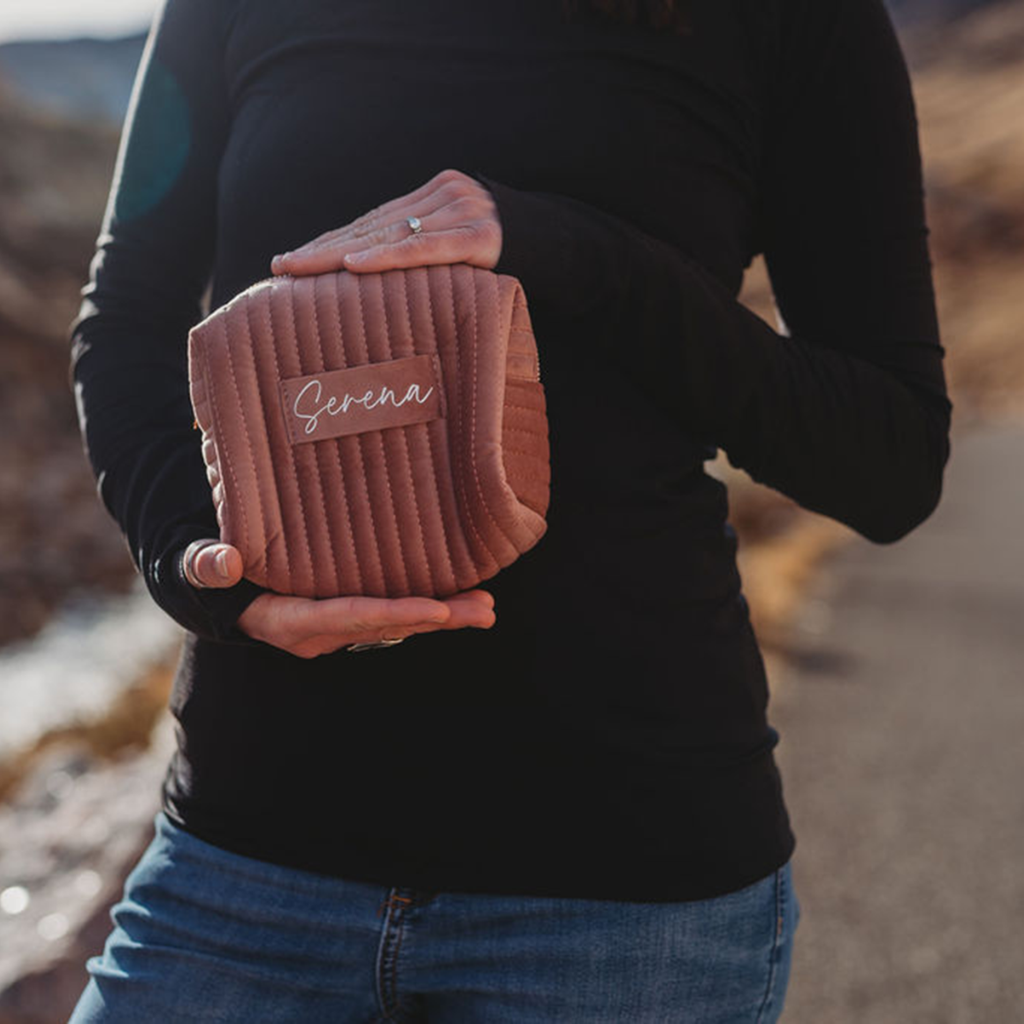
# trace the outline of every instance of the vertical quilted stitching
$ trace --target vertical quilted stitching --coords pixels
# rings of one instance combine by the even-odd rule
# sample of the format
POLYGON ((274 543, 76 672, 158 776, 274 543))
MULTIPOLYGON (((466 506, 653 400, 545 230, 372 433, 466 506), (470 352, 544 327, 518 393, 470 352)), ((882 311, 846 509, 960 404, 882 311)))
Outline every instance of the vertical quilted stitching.
MULTIPOLYGON (((405 467, 410 487, 410 495, 417 524, 423 559, 423 563, 426 567, 430 594, 434 593, 437 589, 430 560, 419 502, 417 498, 415 481, 413 476, 411 455, 406 430, 400 428, 394 432, 401 440, 404 456, 405 467)), ((405 276, 400 272, 398 278, 402 286, 402 304, 406 311, 406 321, 409 326, 410 347, 412 340, 411 322, 408 315, 408 299, 405 289, 405 276)), ((393 337, 389 324, 386 296, 382 300, 384 311, 386 336, 393 337)), ((389 354, 393 357, 397 354, 393 352, 389 354)))
MULTIPOLYGON (((246 330, 246 344, 250 352, 256 353, 255 335, 251 320, 254 297, 248 296, 244 299, 246 315, 243 322, 246 330)), ((281 503, 281 481, 275 459, 270 459, 270 469, 273 475, 273 492, 278 502, 278 520, 283 531, 285 527, 285 513, 281 503)), ((285 558, 285 573, 288 579, 288 585, 285 590, 291 590, 293 581, 291 557, 288 552, 288 543, 278 545, 285 558)), ((266 553, 267 583, 272 589, 282 584, 276 579, 276 572, 271 570, 269 549, 266 553)), ((261 394, 260 403, 265 411, 266 407, 266 394, 261 394)), ((256 372, 256 389, 261 391, 259 372, 256 372)), ((268 545, 271 538, 266 538, 268 545)), ((262 497, 262 486, 259 491, 262 497)))
POLYGON ((196 421, 202 430, 201 449, 213 495, 217 521, 223 531, 224 520, 224 494, 223 475, 220 466, 221 458, 216 439, 217 435, 213 417, 212 396, 208 380, 208 369, 205 348, 194 338, 190 338, 189 349, 190 396, 193 404, 196 421))
MULTIPOLYGON (((430 432, 428 424, 419 424, 411 427, 418 435, 426 440, 431 458, 432 471, 429 475, 433 484, 437 513, 436 517, 439 530, 444 546, 444 555, 449 572, 454 576, 455 568, 448 532, 448 526, 443 511, 436 464, 430 439, 430 432)), ((417 354, 416 337, 412 322, 412 312, 407 282, 408 278, 402 276, 402 286, 403 308, 413 352, 417 354)), ((434 365, 438 367, 441 363, 437 360, 434 365)), ((442 385, 443 380, 439 380, 437 384, 442 385)), ((426 277, 425 270, 422 276, 426 277)))
MULTIPOLYGON (((341 454, 342 446, 337 439, 331 446, 334 453, 341 485, 338 490, 344 510, 343 522, 354 525, 346 491, 345 476, 341 454)), ((333 296, 331 306, 334 311, 339 346, 341 351, 343 364, 348 362, 344 358, 344 345, 340 315, 337 275, 331 275, 333 296)), ((356 581, 354 593, 359 594, 365 592, 357 547, 354 536, 349 536, 348 539, 356 581)), ((345 593, 346 580, 339 575, 339 593, 345 593)))
POLYGON ((540 382, 539 353, 532 330, 528 309, 521 285, 515 284, 512 299, 512 305, 508 335, 508 378, 540 382), (529 368, 524 372, 524 365, 529 368))
MULTIPOLYGON (((457 445, 458 429, 458 411, 456 403, 459 393, 458 374, 452 382, 443 368, 448 356, 438 351, 438 359, 449 392, 446 396, 447 415, 441 439, 445 459, 450 470, 446 475, 446 483, 452 483, 451 492, 446 488, 454 507, 457 522, 452 526, 460 548, 460 555, 464 555, 467 563, 476 572, 476 560, 459 523, 459 500, 456 492, 458 473, 458 463, 452 449, 457 445)), ((433 302, 432 289, 429 275, 436 275, 441 272, 428 268, 425 292, 432 336, 438 337, 438 321, 433 302)), ((435 467, 441 462, 437 455, 439 425, 436 421, 427 425, 431 456, 435 467)), ((458 564, 451 558, 452 570, 458 586, 463 590, 463 585, 458 582, 463 575, 458 564)), ((442 510, 442 522, 447 528, 447 519, 442 510)), ((440 481, 436 481, 438 492, 440 500, 440 481)))
MULTIPOLYGON (((222 461, 227 472, 227 476, 231 479, 236 495, 235 505, 239 506, 239 511, 242 521, 242 531, 247 540, 249 536, 248 523, 243 502, 237 501, 237 497, 240 493, 232 465, 226 451, 222 453, 222 461)), ((218 403, 216 389, 210 389, 211 406, 213 414, 215 428, 223 437, 222 428, 223 419, 218 403)), ((230 352, 228 356, 230 361, 230 352)))
POLYGON ((550 500, 549 456, 540 454, 532 447, 521 455, 528 456, 528 462, 516 458, 504 442, 508 433, 533 434, 543 439, 546 450, 548 436, 543 387, 540 382, 539 354, 531 326, 525 295, 519 282, 500 279, 502 287, 512 300, 508 332, 508 360, 501 430, 506 477, 519 504, 515 535, 521 541, 524 530, 535 542, 546 533, 547 525, 544 519, 550 500), (539 400, 535 406, 532 399, 524 405, 516 405, 513 399, 517 396, 524 400, 530 395, 538 396, 539 400), (524 413, 518 420, 520 427, 511 426, 517 415, 512 410, 524 413), (529 372, 523 375, 523 363, 528 364, 529 372))
MULTIPOLYGON (((299 454, 293 445, 287 464, 294 486, 297 498, 298 514, 297 521, 299 534, 309 567, 313 590, 317 588, 317 579, 316 564, 306 528, 307 516, 302 499, 301 481, 298 473, 297 462, 299 454)), ((281 297, 279 305, 284 305, 287 313, 292 345, 295 350, 300 374, 301 372, 301 363, 298 340, 294 317, 293 296, 289 293, 277 292, 281 297)), ((283 379, 280 370, 277 374, 278 380, 283 379)), ((271 316, 273 316, 273 305, 271 305, 271 316)), ((277 355, 275 350, 275 367, 277 355)))
MULTIPOLYGON (((401 540, 401 535, 397 525, 398 517, 390 482, 386 451, 380 431, 374 431, 373 435, 377 440, 385 468, 383 475, 399 556, 396 564, 384 563, 385 583, 389 590, 399 589, 406 594, 410 592, 409 581, 404 569, 404 551, 401 540), (396 588, 394 579, 396 572, 401 581, 396 588)), ((360 277, 356 288, 364 354, 366 363, 373 361, 369 348, 369 340, 364 312, 363 289, 357 286, 362 281, 360 277)), ((372 517, 373 503, 372 498, 369 504, 372 517)), ((370 435, 360 435, 360 440, 367 438, 370 435)))
MULTIPOLYGON (((286 467, 281 467, 282 472, 290 469, 289 475, 294 485, 294 490, 300 525, 305 521, 305 513, 301 496, 300 482, 294 465, 294 452, 289 449, 289 456, 286 467)), ((274 340, 273 320, 274 314, 273 291, 269 288, 266 293, 266 301, 265 308, 268 337, 274 340)), ((283 378, 276 345, 271 343, 267 346, 273 355, 274 365, 274 379, 279 381, 283 378)), ((306 536, 304 526, 299 531, 312 576, 312 557, 306 536)), ((294 566, 290 565, 289 570, 291 584, 289 590, 295 591, 295 577, 294 566)), ((290 298, 286 297, 285 302, 290 307, 290 298)))
MULTIPOLYGON (((323 466, 324 446, 314 442, 311 446, 314 450, 314 457, 317 465, 316 484, 324 517, 323 522, 323 531, 326 537, 328 551, 331 563, 332 579, 328 587, 317 589, 318 594, 329 594, 338 591, 341 576, 334 546, 333 533, 331 526, 333 516, 326 499, 326 493, 322 481, 324 475, 323 466)), ((313 293, 311 304, 314 322, 314 328, 319 356, 319 367, 302 367, 302 355, 299 349, 296 331, 296 350, 302 372, 322 372, 325 368, 323 339, 318 316, 316 295, 318 277, 313 277, 310 282, 313 293)), ((294 306, 292 306, 293 324, 294 322, 294 306)))
MULTIPOLYGON (((486 494, 480 480, 476 459, 471 457, 470 464, 472 469, 475 487, 480 499, 481 507, 499 535, 503 537, 515 548, 508 531, 498 523, 493 514, 486 494)), ((471 424, 471 435, 476 441, 476 409, 478 378, 478 368, 480 345, 476 344, 471 347, 474 353, 472 371, 472 380, 470 410, 471 424)), ((468 290, 471 296, 473 319, 473 335, 476 340, 479 321, 477 301, 477 287, 468 290)), ((478 277, 473 283, 479 282, 478 277)), ((498 559, 500 565, 502 559, 498 559)))
MULTIPOLYGON (((456 369, 455 379, 459 390, 458 394, 452 397, 450 407, 453 411, 453 418, 458 424, 458 435, 455 440, 455 451, 456 463, 454 473, 461 496, 466 525, 468 525, 492 563, 488 565, 486 561, 477 558, 478 571, 488 571, 500 563, 475 524, 465 484, 464 463, 467 457, 472 461, 472 447, 473 439, 471 431, 468 443, 465 436, 464 409, 464 384, 460 367, 459 344, 453 345, 456 369)), ((453 331, 457 337, 458 320, 454 294, 454 284, 451 265, 446 265, 449 304, 451 309, 453 331)))
MULTIPOLYGON (((259 437, 265 425, 261 422, 254 423, 251 434, 248 427, 245 409, 245 398, 235 370, 235 353, 239 350, 250 352, 248 336, 240 346, 231 336, 226 322, 221 333, 223 350, 228 361, 229 373, 237 404, 239 415, 239 421, 247 450, 252 450, 252 437, 259 437)), ((268 535, 269 517, 266 513, 262 483, 255 472, 250 468, 250 472, 254 479, 257 496, 257 510, 260 529, 254 536, 263 538, 268 535)), ((246 528, 243 555, 243 562, 250 571, 259 570, 254 564, 257 558, 263 562, 262 569, 265 574, 267 567, 266 551, 254 551, 253 537, 246 528)), ((240 493, 235 499, 244 518, 246 512, 245 505, 240 493)), ((262 404, 257 397, 256 405, 262 421, 262 404)), ((247 382, 253 378, 247 373, 243 375, 247 382)))
MULTIPOLYGON (((277 497, 277 512, 282 534, 285 541, 278 546, 284 558, 284 566, 287 583, 279 580, 275 569, 268 579, 271 589, 279 589, 285 593, 293 591, 295 577, 285 524, 281 470, 278 460, 271 458, 271 470, 274 480, 274 490, 277 497)), ((247 341, 256 356, 257 351, 251 317, 254 306, 258 301, 257 296, 248 296, 244 304, 247 341)), ((261 401, 266 409, 268 396, 275 402, 277 396, 269 396, 264 388, 257 368, 257 387, 262 392, 261 401)), ((269 311, 266 316, 266 327, 268 338, 272 341, 273 337, 269 311)), ((275 355, 275 367, 274 380, 279 379, 276 361, 276 354, 273 343, 268 346, 275 355)), ((270 570, 270 554, 268 550, 268 573, 270 570)))
MULTIPOLYGON (((365 497, 365 505, 371 521, 370 537, 371 543, 370 549, 375 560, 372 569, 367 568, 363 562, 359 560, 359 545, 357 537, 352 538, 357 555, 357 563, 360 568, 360 577, 367 585, 361 589, 360 593, 371 593, 368 583, 369 579, 374 576, 380 580, 380 590, 387 590, 387 580, 383 562, 383 556, 378 543, 371 499, 367 490, 365 497)), ((341 444, 339 448, 354 452, 359 465, 357 474, 350 474, 348 478, 362 480, 368 489, 368 480, 362 446, 364 441, 361 434, 340 439, 341 444)), ((335 306, 342 352, 347 367, 358 361, 350 358, 345 332, 342 327, 341 314, 341 298, 338 278, 334 278, 338 297, 335 306)), ((352 288, 358 286, 358 280, 351 280, 347 276, 343 279, 349 284, 349 295, 345 298, 351 299, 352 288)), ((356 521, 352 518, 353 529, 356 521)))
POLYGON ((538 381, 508 380, 506 386, 502 432, 502 454, 507 478, 519 502, 537 515, 532 519, 524 513, 522 518, 523 524, 537 540, 546 531, 546 524, 543 519, 549 504, 550 479, 547 459, 542 453, 547 450, 548 432, 543 427, 543 393, 538 381), (516 447, 520 442, 524 447, 516 447))

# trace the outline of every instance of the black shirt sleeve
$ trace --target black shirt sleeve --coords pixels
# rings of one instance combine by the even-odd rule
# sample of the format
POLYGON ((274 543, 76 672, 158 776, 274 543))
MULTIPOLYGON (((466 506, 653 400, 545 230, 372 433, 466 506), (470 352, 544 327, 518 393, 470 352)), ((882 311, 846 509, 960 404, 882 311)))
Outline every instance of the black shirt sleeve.
POLYGON ((222 71, 223 36, 218 4, 205 0, 164 0, 145 44, 123 132, 109 199, 79 314, 71 326, 73 376, 81 427, 103 501, 125 533, 133 557, 157 603, 182 625, 206 638, 253 643, 234 626, 238 616, 261 590, 247 581, 227 590, 195 590, 182 577, 181 554, 191 540, 220 535, 188 395, 186 334, 201 317, 201 300, 211 271, 215 236, 217 172, 228 119, 222 71))
POLYGON ((778 333, 744 307, 720 281, 681 251, 617 218, 563 195, 522 191, 478 175, 495 196, 503 229, 503 247, 497 270, 519 276, 531 301, 586 326, 587 343, 602 347, 687 432, 724 449, 733 464, 812 510, 839 520, 878 544, 897 541, 930 515, 939 501, 950 445, 951 402, 947 396, 931 275, 916 116, 907 67, 883 0, 793 1, 781 4, 780 48, 769 109, 760 195, 759 228, 784 333, 778 333))

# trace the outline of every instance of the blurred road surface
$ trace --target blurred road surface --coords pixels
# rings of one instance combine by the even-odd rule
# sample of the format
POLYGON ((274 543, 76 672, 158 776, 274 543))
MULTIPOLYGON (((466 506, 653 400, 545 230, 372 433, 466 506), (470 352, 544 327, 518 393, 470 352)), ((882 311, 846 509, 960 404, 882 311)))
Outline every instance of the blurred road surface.
POLYGON ((831 561, 806 601, 794 635, 797 657, 775 686, 768 714, 781 735, 778 758, 798 844, 793 879, 802 908, 784 1024, 1016 1024, 1024 1021, 1024 423, 1006 422, 955 433, 942 504, 929 520, 897 545, 882 546, 857 538, 831 561))

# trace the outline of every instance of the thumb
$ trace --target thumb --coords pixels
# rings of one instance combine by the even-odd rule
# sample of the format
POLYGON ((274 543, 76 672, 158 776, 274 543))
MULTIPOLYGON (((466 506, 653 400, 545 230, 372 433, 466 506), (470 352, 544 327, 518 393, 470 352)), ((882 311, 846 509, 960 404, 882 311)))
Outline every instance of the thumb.
POLYGON ((193 542, 186 548, 183 557, 183 569, 186 580, 195 587, 206 588, 227 588, 235 585, 242 579, 243 565, 241 554, 237 548, 214 539, 202 539, 193 542))

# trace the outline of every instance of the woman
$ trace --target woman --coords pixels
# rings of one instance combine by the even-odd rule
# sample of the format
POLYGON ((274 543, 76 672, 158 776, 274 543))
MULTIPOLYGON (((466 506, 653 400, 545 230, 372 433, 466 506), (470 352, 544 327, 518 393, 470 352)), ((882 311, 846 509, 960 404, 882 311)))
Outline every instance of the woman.
POLYGON ((741 590, 724 486, 702 469, 719 447, 750 475, 879 543, 895 542, 931 514, 940 496, 950 422, 928 254, 916 125, 906 66, 881 0, 640 4, 602 0, 566 19, 555 0, 324 3, 320 0, 165 0, 146 47, 89 285, 72 336, 82 426, 104 500, 121 525, 156 601, 189 630, 171 700, 180 742, 167 776, 156 838, 129 880, 109 939, 73 1021, 777 1021, 782 1007, 798 910, 790 869, 794 843, 774 762, 764 669, 741 590), (220 543, 187 395, 184 341, 212 274, 211 309, 268 273, 360 272, 459 260, 517 276, 524 285, 540 350, 552 438, 552 503, 544 541, 480 590, 444 602, 304 601, 263 593, 239 577, 238 554, 220 543), (744 268, 763 251, 779 305, 781 334, 736 303, 744 268))

